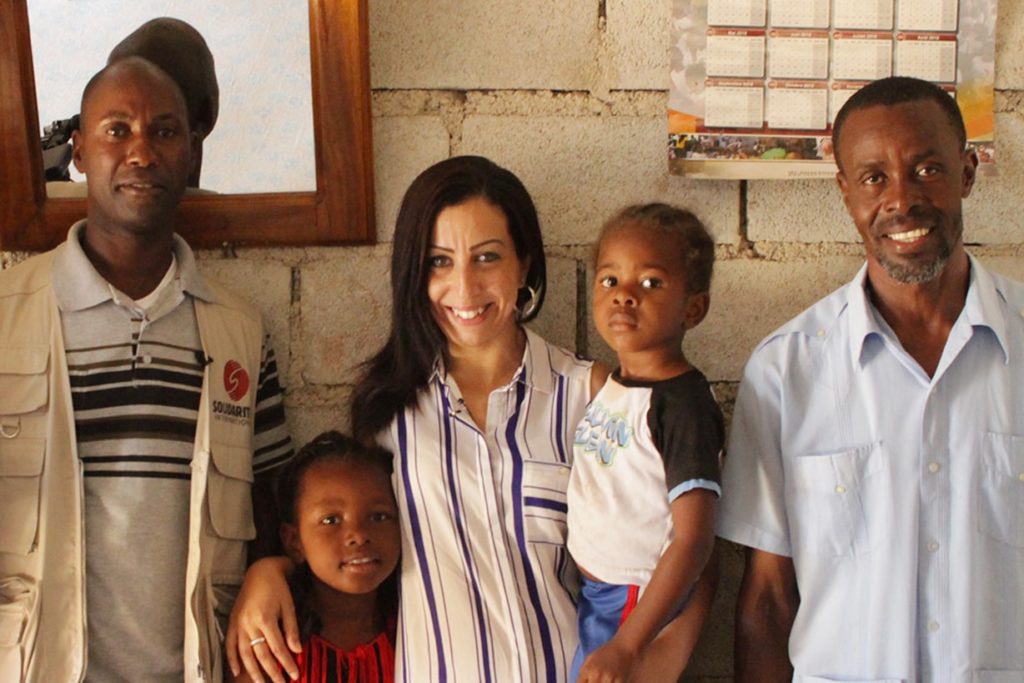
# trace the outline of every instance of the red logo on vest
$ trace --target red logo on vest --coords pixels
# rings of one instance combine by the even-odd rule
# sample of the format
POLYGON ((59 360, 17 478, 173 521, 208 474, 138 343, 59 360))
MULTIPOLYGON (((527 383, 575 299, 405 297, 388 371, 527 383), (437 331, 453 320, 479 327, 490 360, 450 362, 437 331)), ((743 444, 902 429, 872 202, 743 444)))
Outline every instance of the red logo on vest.
POLYGON ((248 374, 242 366, 237 362, 233 360, 229 360, 226 364, 224 370, 224 383, 226 391, 232 400, 237 401, 241 400, 246 394, 249 388, 250 382, 248 374))

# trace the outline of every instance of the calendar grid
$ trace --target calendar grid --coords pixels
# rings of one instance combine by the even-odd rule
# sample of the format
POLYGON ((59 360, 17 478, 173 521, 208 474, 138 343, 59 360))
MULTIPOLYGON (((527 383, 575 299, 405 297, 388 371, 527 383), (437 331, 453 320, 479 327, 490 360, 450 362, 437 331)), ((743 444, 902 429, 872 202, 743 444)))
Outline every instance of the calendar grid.
MULTIPOLYGON (((692 37, 676 41, 690 50, 673 59, 673 88, 670 97, 670 161, 707 160, 734 154, 769 161, 817 161, 831 167, 831 127, 837 111, 856 90, 869 81, 893 75, 917 77, 935 82, 959 99, 994 88, 994 67, 981 74, 965 74, 967 64, 976 64, 980 55, 964 54, 965 49, 982 50, 981 63, 994 63, 994 27, 981 25, 977 19, 994 21, 997 0, 675 0, 676 13, 682 12, 691 33, 702 32, 703 44, 695 50, 692 37), (973 40, 962 40, 961 31, 969 31, 973 40)), ((993 134, 990 128, 971 138, 994 158, 993 134)), ((681 165, 670 163, 674 171, 681 165)))

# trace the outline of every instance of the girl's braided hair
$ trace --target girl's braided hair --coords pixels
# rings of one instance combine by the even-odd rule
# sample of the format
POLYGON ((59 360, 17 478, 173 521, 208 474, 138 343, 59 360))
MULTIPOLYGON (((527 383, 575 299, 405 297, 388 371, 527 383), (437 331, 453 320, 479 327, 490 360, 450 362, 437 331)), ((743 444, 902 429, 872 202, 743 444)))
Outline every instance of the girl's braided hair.
MULTIPOLYGON (((294 457, 283 468, 277 480, 277 500, 282 522, 293 525, 297 524, 297 505, 306 471, 316 463, 328 459, 333 459, 363 463, 378 469, 390 477, 393 470, 391 453, 380 447, 363 444, 332 429, 317 436, 299 450, 294 457)), ((289 583, 295 605, 301 638, 304 640, 314 633, 319 633, 323 623, 312 607, 311 593, 314 577, 308 563, 304 561, 293 573, 289 583)), ((396 614, 398 597, 397 570, 378 587, 377 607, 380 614, 386 620, 396 614)))

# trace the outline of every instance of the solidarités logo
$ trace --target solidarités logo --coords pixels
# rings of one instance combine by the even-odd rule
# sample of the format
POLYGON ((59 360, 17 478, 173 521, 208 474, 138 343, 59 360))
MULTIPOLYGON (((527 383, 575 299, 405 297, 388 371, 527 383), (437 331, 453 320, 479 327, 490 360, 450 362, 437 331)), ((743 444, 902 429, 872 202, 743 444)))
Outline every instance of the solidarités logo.
MULTIPOLYGON (((225 364, 223 376, 224 387, 229 397, 234 401, 241 401, 246 395, 250 387, 250 376, 238 361, 230 360, 225 364)), ((250 407, 215 400, 212 407, 213 413, 225 416, 232 421, 247 420, 251 411, 250 407)))
POLYGON ((250 383, 248 374, 242 366, 237 361, 229 360, 226 364, 224 370, 224 383, 226 391, 232 400, 237 401, 241 400, 247 393, 250 383))

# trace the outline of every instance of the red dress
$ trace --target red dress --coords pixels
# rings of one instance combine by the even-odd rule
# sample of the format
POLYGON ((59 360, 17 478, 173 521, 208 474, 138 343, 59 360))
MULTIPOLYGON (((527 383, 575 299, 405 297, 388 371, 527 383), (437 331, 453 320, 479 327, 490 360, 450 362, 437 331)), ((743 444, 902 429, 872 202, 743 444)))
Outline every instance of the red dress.
POLYGON ((304 644, 302 652, 296 657, 300 671, 299 683, 393 683, 395 654, 393 640, 388 631, 384 631, 371 641, 360 645, 349 651, 341 650, 313 633, 304 644))

